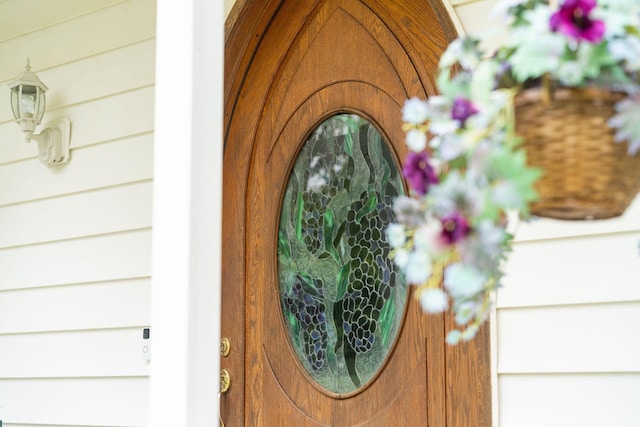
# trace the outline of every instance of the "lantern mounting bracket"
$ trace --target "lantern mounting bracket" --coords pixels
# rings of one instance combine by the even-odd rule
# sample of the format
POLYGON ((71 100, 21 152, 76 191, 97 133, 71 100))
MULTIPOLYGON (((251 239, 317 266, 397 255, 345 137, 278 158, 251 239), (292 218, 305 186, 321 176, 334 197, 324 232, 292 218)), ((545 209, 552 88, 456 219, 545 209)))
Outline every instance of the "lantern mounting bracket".
POLYGON ((49 166, 57 165, 65 163, 69 160, 69 149, 71 125, 69 118, 63 117, 49 122, 43 126, 44 129, 38 134, 33 134, 27 135, 25 132, 25 138, 28 143, 32 140, 37 141, 40 162, 49 166))

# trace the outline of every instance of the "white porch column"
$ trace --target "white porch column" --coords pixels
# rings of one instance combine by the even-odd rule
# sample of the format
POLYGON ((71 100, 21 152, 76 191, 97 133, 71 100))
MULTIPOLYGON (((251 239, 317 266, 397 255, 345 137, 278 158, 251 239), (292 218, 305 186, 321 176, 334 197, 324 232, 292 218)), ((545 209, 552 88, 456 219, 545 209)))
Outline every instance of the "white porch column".
POLYGON ((157 0, 157 28, 153 218, 151 322, 152 347, 150 377, 150 425, 154 427, 168 426, 209 427, 217 424, 217 399, 219 368, 220 223, 221 219, 223 60, 224 16, 222 2, 206 0, 157 0))

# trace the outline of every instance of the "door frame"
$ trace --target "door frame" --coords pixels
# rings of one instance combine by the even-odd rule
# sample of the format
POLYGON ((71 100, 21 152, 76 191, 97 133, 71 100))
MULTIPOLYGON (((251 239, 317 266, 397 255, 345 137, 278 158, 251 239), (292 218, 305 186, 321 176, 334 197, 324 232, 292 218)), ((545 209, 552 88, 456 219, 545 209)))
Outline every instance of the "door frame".
MULTIPOLYGON (((282 43, 262 68, 259 73, 252 69, 262 41, 279 11, 288 0, 237 0, 225 23, 224 106, 223 206, 222 231, 222 279, 221 336, 232 337, 230 355, 221 359, 220 367, 229 371, 233 377, 231 390, 224 395, 221 409, 224 420, 245 416, 245 374, 248 363, 245 359, 245 321, 244 302, 247 294, 244 259, 246 238, 244 202, 247 191, 247 181, 236 178, 248 176, 255 135, 250 134, 260 119, 263 104, 271 86, 271 79, 289 48, 288 40, 292 40, 309 15, 322 0, 307 0, 297 8, 288 28, 282 29, 282 43), (249 94, 257 102, 238 110, 238 99, 249 94)), ((491 396, 489 327, 485 326, 481 332, 473 341, 452 347, 447 347, 445 353, 446 376, 445 389, 447 427, 460 426, 491 426, 491 396), (469 383, 467 378, 474 378, 475 382, 469 383)), ((387 9, 389 27, 393 29, 411 57, 425 89, 429 95, 435 94, 435 81, 438 58, 448 43, 458 35, 457 20, 447 1, 431 0, 415 0, 416 10, 429 15, 430 23, 437 29, 429 33, 422 24, 426 18, 417 14, 412 26, 414 32, 410 34, 393 19, 395 11, 387 9)), ((359 0, 370 7, 381 9, 382 0, 359 0)))

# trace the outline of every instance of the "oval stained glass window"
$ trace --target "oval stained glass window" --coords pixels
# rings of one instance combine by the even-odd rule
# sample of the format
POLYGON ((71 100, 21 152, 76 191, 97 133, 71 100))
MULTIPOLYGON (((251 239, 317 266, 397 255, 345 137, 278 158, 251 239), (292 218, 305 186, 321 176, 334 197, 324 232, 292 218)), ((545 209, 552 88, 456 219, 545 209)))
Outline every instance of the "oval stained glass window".
POLYGON ((312 378, 322 387, 334 393, 349 393, 367 383, 381 367, 391 349, 402 320, 407 297, 407 286, 389 256, 390 251, 384 228, 395 219, 391 206, 394 197, 404 193, 401 176, 388 146, 374 126, 358 115, 341 114, 328 118, 309 137, 298 156, 288 181, 281 211, 278 239, 279 287, 281 306, 291 343, 301 363, 312 378))

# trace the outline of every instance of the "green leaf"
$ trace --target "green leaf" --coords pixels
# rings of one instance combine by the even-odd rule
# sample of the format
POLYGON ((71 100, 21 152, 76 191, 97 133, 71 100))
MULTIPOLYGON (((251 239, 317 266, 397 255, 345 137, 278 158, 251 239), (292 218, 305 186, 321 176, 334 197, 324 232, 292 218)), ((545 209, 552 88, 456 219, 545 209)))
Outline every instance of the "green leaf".
POLYGON ((352 133, 347 133, 344 138, 344 148, 346 153, 351 157, 353 157, 353 138, 351 134, 352 133))
POLYGON ((335 260, 339 262, 339 256, 336 249, 333 244, 334 218, 334 214, 333 209, 327 208, 323 215, 323 228, 324 242, 325 250, 333 256, 335 260))
POLYGON ((525 38, 524 36, 519 38, 520 44, 518 48, 510 58, 513 74, 517 81, 521 83, 531 78, 537 78, 546 73, 550 73, 557 69, 559 65, 559 56, 557 50, 557 46, 562 46, 563 42, 557 39, 558 36, 554 34, 541 34, 538 36, 525 38))
POLYGON ((312 276, 305 272, 298 272, 298 278, 300 283, 305 293, 310 295, 319 296, 319 295, 312 276))
POLYGON ((512 206, 522 211, 525 215, 528 214, 528 204, 536 200, 538 196, 534 188, 534 184, 542 174, 541 170, 527 166, 526 161, 526 154, 524 150, 510 150, 505 148, 501 150, 495 150, 491 159, 491 164, 498 178, 496 179, 506 179, 514 186, 516 191, 521 198, 519 206, 512 206))
POLYGON ((299 191, 297 197, 296 205, 295 224, 295 230, 297 239, 301 242, 305 242, 302 234, 302 224, 304 209, 303 195, 301 191, 299 191))
POLYGON ((278 250, 279 256, 281 256, 288 260, 292 259, 291 258, 291 251, 289 241, 288 239, 283 232, 280 232, 278 236, 278 250))
POLYGON ((490 95, 496 83, 495 79, 497 75, 499 64, 492 60, 485 60, 480 63, 474 73, 470 85, 471 99, 481 102, 486 103, 490 102, 490 95))
POLYGON ((355 366, 356 362, 356 354, 348 343, 344 347, 344 357, 346 366, 350 377, 352 381, 356 388, 360 388, 361 382, 355 366))
POLYGON ((389 336, 394 322, 395 308, 394 300, 395 299, 391 298, 385 302, 381 311, 380 316, 379 322, 382 342, 383 347, 387 348, 389 336))
POLYGON ((368 198, 367 202, 356 214, 356 221, 361 221, 364 217, 370 213, 374 212, 378 202, 377 195, 374 191, 368 190, 368 198))
POLYGON ((346 292, 350 270, 350 263, 345 263, 337 274, 336 282, 337 290, 336 300, 340 300, 346 292))

